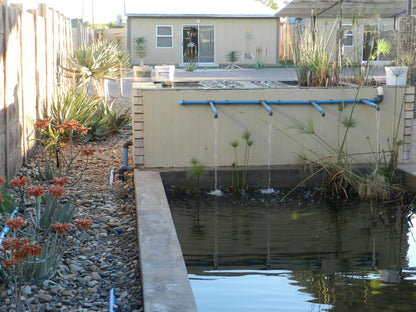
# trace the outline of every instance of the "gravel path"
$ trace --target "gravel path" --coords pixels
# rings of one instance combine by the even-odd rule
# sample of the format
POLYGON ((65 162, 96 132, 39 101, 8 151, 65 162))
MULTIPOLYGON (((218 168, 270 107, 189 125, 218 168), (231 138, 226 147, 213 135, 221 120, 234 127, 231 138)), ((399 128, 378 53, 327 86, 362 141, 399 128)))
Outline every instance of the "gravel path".
MULTIPOLYGON (((116 299, 115 311, 143 311, 142 297, 138 256, 135 201, 133 177, 133 173, 125 173, 126 181, 116 181, 110 189, 109 182, 111 168, 120 168, 123 164, 123 144, 132 138, 131 128, 127 127, 123 132, 103 141, 88 143, 95 151, 94 155, 90 157, 89 165, 79 183, 67 187, 65 192, 73 197, 78 208, 75 218, 89 218, 93 220, 93 227, 77 237, 68 237, 68 247, 55 275, 51 279, 30 284, 24 287, 24 294, 33 311, 108 311, 109 290, 113 287, 116 299)), ((0 285, 0 311, 14 312, 11 290, 5 285, 0 285)), ((33 171, 35 167, 36 157, 33 157, 19 172, 29 178, 29 184, 37 184, 33 176, 33 171)), ((132 166, 132 150, 130 150, 129 165, 132 166)), ((129 105, 129 98, 124 98, 125 105, 129 105)))

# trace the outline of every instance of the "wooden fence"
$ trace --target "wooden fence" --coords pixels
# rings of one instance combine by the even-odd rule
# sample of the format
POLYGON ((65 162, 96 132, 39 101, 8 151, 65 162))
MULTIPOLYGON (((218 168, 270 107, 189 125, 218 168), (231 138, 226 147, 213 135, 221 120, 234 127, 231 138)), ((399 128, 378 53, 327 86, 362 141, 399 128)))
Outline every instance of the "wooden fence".
POLYGON ((58 12, 48 7, 44 4, 39 4, 38 9, 22 13, 21 6, 17 5, 5 6, 5 0, 0 0, 0 104, 0 132, 0 176, 13 177, 19 170, 24 163, 34 146, 33 120, 37 119, 42 114, 43 110, 48 110, 58 84, 66 83, 60 73, 60 65, 66 66, 68 54, 72 52, 72 36, 71 21, 58 12))

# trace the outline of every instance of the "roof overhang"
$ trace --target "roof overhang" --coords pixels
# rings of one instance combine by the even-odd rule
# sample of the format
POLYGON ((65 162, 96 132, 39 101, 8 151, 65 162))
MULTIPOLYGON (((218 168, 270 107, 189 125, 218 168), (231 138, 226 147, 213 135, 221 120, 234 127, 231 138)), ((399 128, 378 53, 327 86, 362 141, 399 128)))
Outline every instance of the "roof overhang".
POLYGON ((128 13, 125 15, 129 18, 217 18, 215 19, 222 18, 236 18, 251 19, 255 18, 268 19, 277 19, 280 17, 273 15, 234 15, 228 14, 230 15, 214 14, 140 14, 128 13))
POLYGON ((333 18, 337 17, 356 18, 362 17, 383 18, 394 18, 398 16, 407 14, 408 4, 408 0, 327 0, 292 0, 284 7, 276 13, 276 16, 283 17, 311 17, 312 14, 319 18, 333 18))

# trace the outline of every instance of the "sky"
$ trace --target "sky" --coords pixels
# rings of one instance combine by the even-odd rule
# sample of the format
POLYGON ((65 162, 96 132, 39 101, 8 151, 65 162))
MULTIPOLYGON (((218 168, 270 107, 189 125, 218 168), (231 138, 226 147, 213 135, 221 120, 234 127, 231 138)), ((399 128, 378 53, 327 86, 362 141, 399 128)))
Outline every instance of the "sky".
MULTIPOLYGON (((47 3, 48 6, 55 9, 70 18, 82 18, 89 23, 104 24, 117 21, 117 15, 124 15, 125 2, 128 9, 129 7, 129 2, 135 9, 144 6, 152 4, 158 4, 159 0, 8 0, 9 3, 19 3, 23 4, 23 10, 37 8, 38 3, 47 3)), ((198 1, 202 4, 206 3, 204 0, 196 0, 192 2, 194 7, 198 5, 198 1)), ((278 3, 280 8, 284 0, 274 0, 278 3)), ((175 0, 168 0, 168 4, 170 2, 175 3, 175 0)), ((225 0, 224 4, 229 1, 225 0)))
MULTIPOLYGON (((124 0, 8 0, 9 3, 19 3, 23 4, 23 10, 36 8, 39 3, 47 3, 49 7, 53 8, 70 18, 80 18, 84 17, 84 20, 92 24, 92 10, 94 13, 94 24, 114 22, 117 20, 117 15, 124 15, 124 0)), ((148 0, 140 0, 144 2, 148 0)))

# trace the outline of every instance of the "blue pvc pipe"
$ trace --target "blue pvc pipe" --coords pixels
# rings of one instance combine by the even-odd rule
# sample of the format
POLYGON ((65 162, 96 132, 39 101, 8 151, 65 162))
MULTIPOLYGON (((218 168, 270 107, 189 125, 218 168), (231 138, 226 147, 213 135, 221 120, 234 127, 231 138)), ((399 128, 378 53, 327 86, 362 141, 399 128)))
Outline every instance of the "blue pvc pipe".
POLYGON ((116 300, 114 294, 114 288, 111 288, 109 292, 109 312, 114 312, 114 306, 116 302, 116 300))
POLYGON ((209 104, 211 108, 211 110, 212 110, 214 114, 214 118, 218 118, 218 113, 213 101, 210 101, 209 104))
POLYGON ((266 103, 266 101, 262 101, 260 102, 263 107, 269 112, 269 116, 272 116, 273 114, 273 112, 271 108, 266 103))
POLYGON ((315 101, 311 101, 310 104, 314 106, 321 114, 322 118, 323 117, 325 116, 325 112, 324 111, 315 101))
POLYGON ((376 103, 380 103, 383 99, 383 92, 382 88, 378 90, 378 96, 373 99, 358 99, 336 100, 305 101, 183 101, 185 100, 180 101, 180 105, 191 104, 199 104, 204 105, 208 104, 210 105, 216 119, 218 117, 218 113, 215 104, 226 105, 231 105, 238 104, 242 105, 251 104, 260 104, 269 112, 269 116, 273 114, 273 112, 269 105, 311 105, 315 107, 323 118, 325 115, 325 111, 318 105, 327 104, 341 104, 362 103, 370 106, 374 108, 378 111, 381 107, 376 103))
POLYGON ((366 104, 372 107, 376 108, 377 112, 378 111, 380 110, 380 106, 371 101, 367 100, 362 100, 362 103, 366 104))
MULTIPOLYGON (((9 231, 10 229, 6 224, 0 234, 0 244, 1 246, 5 237, 5 233, 6 235, 9 231)), ((16 213, 17 213, 19 209, 17 208, 16 208, 9 217, 9 220, 13 218, 16 213)))

